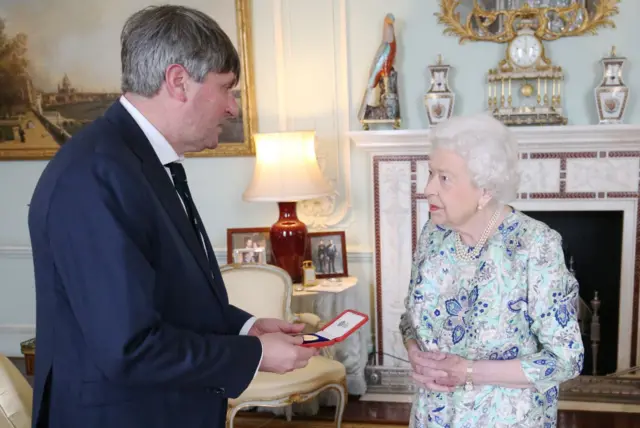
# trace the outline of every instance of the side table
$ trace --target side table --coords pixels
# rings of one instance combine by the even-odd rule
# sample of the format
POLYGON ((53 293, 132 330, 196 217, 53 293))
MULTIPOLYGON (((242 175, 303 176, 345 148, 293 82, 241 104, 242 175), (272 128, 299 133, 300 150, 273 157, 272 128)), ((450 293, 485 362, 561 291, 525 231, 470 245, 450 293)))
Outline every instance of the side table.
POLYGON ((25 371, 27 376, 33 376, 35 372, 35 358, 36 338, 32 338, 21 343, 21 351, 24 357, 25 365, 25 371))

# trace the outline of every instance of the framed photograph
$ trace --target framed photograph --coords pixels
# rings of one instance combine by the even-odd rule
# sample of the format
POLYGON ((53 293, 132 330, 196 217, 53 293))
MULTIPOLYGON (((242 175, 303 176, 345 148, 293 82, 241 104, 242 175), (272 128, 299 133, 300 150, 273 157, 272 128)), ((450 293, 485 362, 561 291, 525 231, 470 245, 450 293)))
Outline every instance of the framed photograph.
MULTIPOLYGON (((0 74, 2 82, 0 86, 0 160, 37 159, 49 159, 78 130, 104 113, 108 107, 120 97, 121 62, 120 55, 120 33, 127 17, 150 4, 149 0, 134 0, 122 1, 115 5, 96 0, 64 0, 60 2, 45 0, 21 0, 0 3, 0 74)), ((215 149, 186 155, 190 157, 253 156, 255 152, 252 136, 256 129, 251 40, 251 0, 184 0, 181 4, 201 10, 215 19, 235 44, 241 59, 241 79, 234 91, 239 107, 238 117, 227 122, 220 136, 220 145, 215 149)))
POLYGON ((256 248, 238 248, 234 249, 232 257, 233 263, 251 263, 266 264, 266 248, 262 247, 256 248))
POLYGON ((316 270, 316 278, 323 278, 344 277, 348 276, 347 258, 345 232, 343 231, 334 231, 332 232, 310 232, 308 235, 308 259, 312 260, 316 270))
POLYGON ((270 228, 231 228, 227 230, 227 264, 238 263, 249 263, 274 264, 269 235, 270 228))

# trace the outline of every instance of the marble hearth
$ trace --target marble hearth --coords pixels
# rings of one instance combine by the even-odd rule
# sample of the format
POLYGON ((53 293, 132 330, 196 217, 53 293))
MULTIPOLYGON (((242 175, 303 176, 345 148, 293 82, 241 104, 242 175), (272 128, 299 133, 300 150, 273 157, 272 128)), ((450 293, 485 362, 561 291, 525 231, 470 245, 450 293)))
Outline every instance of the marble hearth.
MULTIPOLYGON (((639 311, 640 250, 638 246, 640 181, 640 126, 631 125, 588 126, 528 127, 512 128, 518 136, 522 176, 518 199, 512 205, 524 211, 613 211, 622 213, 622 225, 619 292, 617 316, 617 357, 614 363, 618 371, 640 364, 639 311)), ((356 150, 366 151, 369 155, 371 193, 373 202, 372 221, 375 240, 374 256, 376 313, 375 322, 376 358, 369 371, 369 384, 378 392, 406 392, 408 367, 405 361, 407 357, 398 329, 399 316, 404 309, 404 301, 409 281, 411 259, 419 232, 428 216, 428 205, 422 194, 427 178, 428 130, 400 130, 396 131, 356 131, 349 134, 356 150)))

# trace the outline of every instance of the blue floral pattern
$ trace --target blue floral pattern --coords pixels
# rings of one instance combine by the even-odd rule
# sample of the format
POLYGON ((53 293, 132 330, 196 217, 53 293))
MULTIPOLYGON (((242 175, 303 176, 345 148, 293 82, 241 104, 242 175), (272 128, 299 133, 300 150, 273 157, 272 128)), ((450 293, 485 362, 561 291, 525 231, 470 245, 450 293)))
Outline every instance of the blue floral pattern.
MULTIPOLYGON (((470 327, 471 323, 468 319, 473 309, 477 314, 477 309, 475 305, 478 295, 478 290, 476 285, 469 294, 463 289, 457 297, 447 300, 445 303, 446 312, 448 316, 444 324, 444 328, 451 332, 451 339, 454 344, 460 342, 464 337, 466 333, 470 331, 470 327)), ((439 312, 437 309, 434 313, 439 312)))
POLYGON ((467 392, 460 388, 454 392, 446 394, 420 390, 415 397, 410 425, 416 428, 447 427, 556 427, 559 384, 577 376, 581 372, 584 359, 584 349, 577 321, 578 284, 565 267, 560 235, 544 224, 514 209, 504 220, 477 259, 472 262, 458 261, 455 256, 455 235, 449 229, 427 222, 421 234, 412 265, 412 273, 400 327, 404 340, 416 339, 424 351, 436 350, 453 353, 472 360, 519 360, 523 372, 532 385, 529 389, 513 389, 494 386, 476 386, 473 391, 467 392))

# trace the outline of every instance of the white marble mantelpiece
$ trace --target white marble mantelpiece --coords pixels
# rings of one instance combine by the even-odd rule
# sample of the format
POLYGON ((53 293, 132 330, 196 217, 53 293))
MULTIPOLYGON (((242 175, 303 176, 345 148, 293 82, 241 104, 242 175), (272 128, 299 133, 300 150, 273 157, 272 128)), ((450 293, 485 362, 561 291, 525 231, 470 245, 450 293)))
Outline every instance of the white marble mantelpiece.
MULTIPOLYGON (((590 125, 579 126, 513 127, 519 146, 522 178, 518 198, 513 204, 517 208, 525 210, 548 210, 623 211, 623 245, 621 271, 621 288, 619 314, 618 371, 640 363, 638 284, 636 278, 640 277, 640 251, 636 238, 640 229, 638 214, 640 189, 640 125, 590 125)), ((408 367, 405 363, 388 355, 407 359, 398 330, 399 317, 404 308, 404 301, 409 281, 411 258, 418 234, 428 215, 428 205, 422 194, 427 178, 427 162, 430 145, 428 141, 429 130, 354 131, 349 133, 354 149, 369 153, 370 192, 373 203, 371 215, 375 239, 374 258, 374 273, 376 292, 376 346, 379 357, 378 364, 389 367, 408 367)))
MULTIPOLYGON (((640 125, 620 125, 549 126, 529 127, 518 127, 510 128, 517 136, 521 148, 540 151, 561 149, 566 150, 591 150, 595 148, 602 148, 604 144, 609 150, 616 150, 639 149, 638 143, 640 132, 640 125)), ((425 154, 429 147, 428 138, 430 130, 426 129, 417 129, 413 130, 353 131, 348 134, 354 146, 361 150, 389 155, 398 154, 425 154)))

